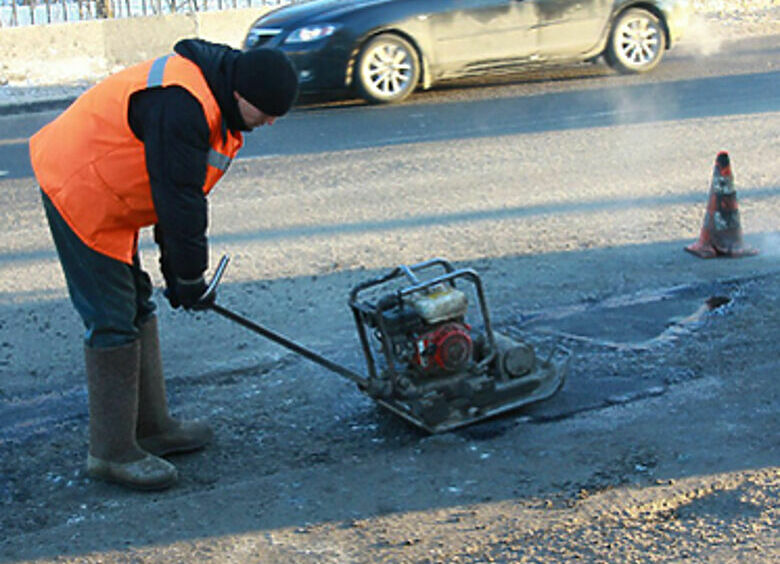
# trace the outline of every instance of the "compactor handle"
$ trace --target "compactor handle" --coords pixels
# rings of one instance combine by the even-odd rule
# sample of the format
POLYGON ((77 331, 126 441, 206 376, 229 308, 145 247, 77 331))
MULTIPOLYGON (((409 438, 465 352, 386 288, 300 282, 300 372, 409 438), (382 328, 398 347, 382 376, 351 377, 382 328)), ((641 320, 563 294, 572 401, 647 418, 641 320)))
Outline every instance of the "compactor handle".
POLYGON ((332 361, 286 337, 217 304, 213 296, 230 260, 228 255, 223 255, 205 291, 199 299, 197 304, 202 304, 202 309, 209 309, 245 327, 290 350, 339 374, 356 383, 364 389, 368 386, 368 381, 361 375, 332 361))
POLYGON ((229 255, 225 254, 221 258, 210 281, 205 291, 198 300, 196 307, 201 304, 206 308, 213 302, 212 296, 216 293, 216 289, 220 282, 229 263, 230 259, 229 255))

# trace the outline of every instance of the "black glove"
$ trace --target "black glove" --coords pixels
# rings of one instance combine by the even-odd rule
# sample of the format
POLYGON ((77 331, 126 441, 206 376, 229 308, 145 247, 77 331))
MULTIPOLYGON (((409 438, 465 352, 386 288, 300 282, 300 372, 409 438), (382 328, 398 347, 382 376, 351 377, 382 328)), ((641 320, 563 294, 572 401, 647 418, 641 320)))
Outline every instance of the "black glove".
MULTIPOLYGON (((201 310, 207 309, 215 302, 216 292, 212 292, 203 300, 201 300, 207 289, 207 284, 202 276, 194 280, 184 280, 176 278, 173 294, 176 302, 186 309, 201 310)), ((167 297, 173 307, 177 307, 171 297, 167 297)))
POLYGON ((170 282, 166 282, 166 287, 163 294, 168 300, 172 308, 176 309, 181 306, 176 290, 175 281, 170 282))

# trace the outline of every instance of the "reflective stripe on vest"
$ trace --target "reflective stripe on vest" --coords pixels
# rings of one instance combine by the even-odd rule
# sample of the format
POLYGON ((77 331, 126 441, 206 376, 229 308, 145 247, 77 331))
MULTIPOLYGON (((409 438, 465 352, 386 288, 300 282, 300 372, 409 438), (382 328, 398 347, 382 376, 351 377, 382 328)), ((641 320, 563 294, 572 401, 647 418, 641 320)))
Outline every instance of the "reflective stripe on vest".
POLYGON ((228 155, 223 154, 212 148, 209 152, 207 160, 208 164, 218 169, 223 172, 225 172, 231 164, 232 160, 228 155))
POLYGON ((163 83, 163 79, 165 67, 168 60, 173 54, 168 54, 155 59, 150 68, 147 81, 147 88, 152 88, 161 86, 163 83))

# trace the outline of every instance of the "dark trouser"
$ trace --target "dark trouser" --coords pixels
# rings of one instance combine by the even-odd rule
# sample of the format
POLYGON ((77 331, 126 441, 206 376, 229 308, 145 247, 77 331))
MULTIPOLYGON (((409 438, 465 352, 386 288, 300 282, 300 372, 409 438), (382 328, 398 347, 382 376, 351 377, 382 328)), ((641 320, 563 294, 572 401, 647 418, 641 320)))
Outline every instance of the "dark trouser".
POLYGON ((86 246, 65 222, 46 194, 42 192, 43 205, 66 280, 71 300, 86 326, 85 345, 95 348, 105 348, 129 344, 139 337, 138 328, 154 314, 156 307, 151 297, 153 287, 149 276, 142 269, 137 252, 133 259, 133 264, 129 265, 102 254, 86 246))

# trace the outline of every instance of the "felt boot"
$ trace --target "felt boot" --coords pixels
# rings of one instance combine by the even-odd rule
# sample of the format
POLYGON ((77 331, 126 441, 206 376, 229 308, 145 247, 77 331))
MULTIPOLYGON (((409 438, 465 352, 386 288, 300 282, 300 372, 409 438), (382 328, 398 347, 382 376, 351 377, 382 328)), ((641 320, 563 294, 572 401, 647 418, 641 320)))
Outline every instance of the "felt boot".
POLYGON ((140 365, 139 341, 125 345, 108 348, 97 348, 85 347, 85 356, 88 388, 89 420, 89 453, 87 459, 87 471, 90 476, 137 489, 156 490, 167 488, 177 481, 177 470, 172 464, 141 449, 137 443, 135 436, 138 400, 138 385, 140 365))
POLYGON ((165 384, 163 374, 156 317, 152 317, 140 327, 141 361, 137 431, 137 439, 140 446, 149 452, 158 456, 194 451, 204 447, 212 440, 213 432, 207 424, 197 421, 179 421, 170 416, 167 403, 165 384))

